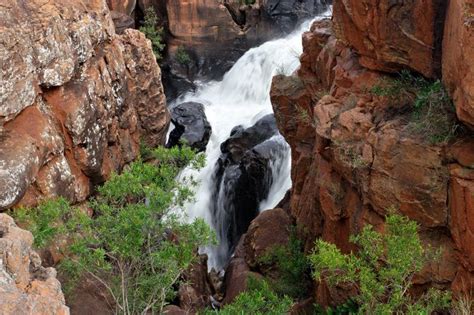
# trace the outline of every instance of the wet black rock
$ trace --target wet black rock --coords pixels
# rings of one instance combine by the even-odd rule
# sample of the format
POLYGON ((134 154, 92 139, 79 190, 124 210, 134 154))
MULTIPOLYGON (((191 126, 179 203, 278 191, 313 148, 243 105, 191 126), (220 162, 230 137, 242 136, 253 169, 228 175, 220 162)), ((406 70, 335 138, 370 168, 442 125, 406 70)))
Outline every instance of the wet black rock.
POLYGON ((212 211, 214 223, 221 243, 218 250, 218 261, 223 265, 243 234, 247 231, 249 224, 259 213, 260 203, 268 197, 273 180, 272 163, 281 158, 283 153, 288 149, 287 145, 279 134, 273 114, 262 118, 250 128, 236 127, 232 130, 231 135, 221 146, 221 155, 217 163, 216 173, 214 175, 215 183, 213 195, 212 211))
POLYGON ((192 148, 199 152, 205 151, 208 142, 212 132, 211 126, 208 121, 202 104, 194 102, 187 102, 178 105, 170 109, 171 115, 171 120, 175 128, 174 128, 170 134, 168 142, 166 146, 170 147, 178 145, 182 142, 184 142, 192 148))

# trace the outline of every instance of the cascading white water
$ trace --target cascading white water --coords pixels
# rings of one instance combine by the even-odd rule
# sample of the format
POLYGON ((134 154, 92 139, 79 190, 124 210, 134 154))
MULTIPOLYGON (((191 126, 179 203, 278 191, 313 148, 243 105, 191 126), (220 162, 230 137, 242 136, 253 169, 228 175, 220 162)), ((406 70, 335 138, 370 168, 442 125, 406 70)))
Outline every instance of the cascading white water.
MULTIPOLYGON (((213 220, 210 209, 214 180, 213 176, 216 162, 221 154, 220 145, 228 138, 233 127, 240 125, 244 127, 249 127, 266 114, 272 113, 272 108, 270 100, 270 92, 272 77, 277 74, 291 75, 299 66, 299 57, 302 52, 302 33, 308 29, 311 21, 302 24, 298 30, 284 38, 267 42, 246 52, 225 75, 222 81, 204 84, 195 92, 186 94, 178 99, 175 103, 192 102, 198 102, 204 104, 207 118, 212 127, 212 134, 206 149, 206 166, 198 171, 187 169, 182 172, 181 177, 186 178, 193 177, 199 183, 195 190, 195 200, 186 206, 187 217, 191 220, 197 217, 204 218, 207 223, 213 226, 213 220)), ((268 197, 260 205, 260 211, 275 207, 291 186, 290 169, 291 165, 290 156, 290 149, 282 136, 278 135, 272 139, 283 145, 284 149, 279 151, 277 156, 270 164, 273 178, 268 197)), ((214 248, 203 248, 202 251, 207 253, 209 257, 208 263, 209 267, 223 268, 222 260, 217 257, 223 253, 217 253, 218 249, 214 248)))

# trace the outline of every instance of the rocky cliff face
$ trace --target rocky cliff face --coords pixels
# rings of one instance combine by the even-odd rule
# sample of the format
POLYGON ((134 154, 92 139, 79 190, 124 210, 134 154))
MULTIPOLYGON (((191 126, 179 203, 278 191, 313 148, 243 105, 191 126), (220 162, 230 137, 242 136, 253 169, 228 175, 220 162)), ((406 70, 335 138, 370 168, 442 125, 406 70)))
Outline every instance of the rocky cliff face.
POLYGON ((56 278, 56 271, 52 268, 43 268, 41 265, 41 260, 38 254, 31 249, 33 241, 33 237, 30 232, 18 228, 11 217, 0 213, 0 307, 1 313, 6 315, 23 314, 47 315, 51 314, 64 315, 69 314, 69 309, 65 304, 64 296, 61 290, 61 285, 56 278))
POLYGON ((166 0, 167 19, 170 35, 168 42, 168 57, 166 63, 171 64, 170 74, 173 79, 181 78, 181 84, 166 87, 172 97, 184 87, 192 86, 192 82, 197 79, 219 79, 245 51, 268 40, 291 32, 299 22, 313 17, 326 9, 326 4, 331 1, 311 0, 260 0, 252 1, 230 0, 219 1, 211 0, 180 1, 166 0), (191 57, 188 63, 180 62, 178 49, 184 51, 191 57), (183 81, 190 81, 183 85, 183 81))
POLYGON ((30 205, 45 197, 63 196, 74 202, 81 202, 91 193, 95 184, 103 182, 113 171, 117 171, 138 156, 140 138, 149 145, 155 146, 163 143, 169 120, 158 66, 153 55, 149 41, 138 31, 128 30, 121 36, 116 35, 109 10, 104 0, 84 1, 70 1, 56 0, 45 3, 41 1, 27 1, 20 4, 16 1, 3 1, 0 7, 0 61, 2 65, 0 79, 0 182, 2 190, 0 197, 0 210, 9 208, 15 205, 30 205))
MULTIPOLYGON (((423 2, 411 1, 395 4, 390 1, 348 1, 336 0, 333 19, 316 23, 303 37, 304 52, 301 58, 302 68, 291 77, 278 76, 274 78, 271 95, 276 117, 280 130, 292 147, 292 189, 289 209, 301 230, 307 231, 307 249, 311 248, 315 239, 319 237, 334 243, 346 252, 354 248, 347 238, 369 223, 380 229, 388 208, 393 207, 420 224, 422 237, 428 244, 443 248, 442 258, 429 265, 414 281, 419 286, 429 285, 451 287, 456 291, 474 289, 473 228, 470 218, 474 215, 474 134, 468 128, 451 141, 435 144, 423 138, 425 135, 410 131, 410 104, 394 103, 369 91, 389 78, 384 72, 392 72, 407 68, 438 79, 442 64, 442 77, 454 100, 459 119, 472 127, 473 104, 472 21, 472 1, 451 1, 447 9, 438 1, 423 2)), ((320 284, 315 294, 323 306, 342 297, 320 284)))
MULTIPOLYGON (((169 0, 148 0, 124 1, 108 0, 109 7, 118 15, 123 14, 128 15, 137 20, 138 24, 142 22, 145 9, 153 7, 165 29, 167 45, 163 64, 167 96, 175 98, 179 93, 189 89, 195 88, 194 81, 200 79, 219 79, 246 50, 272 38, 291 32, 302 21, 313 17, 319 13, 324 11, 331 0, 259 0, 253 1, 231 0, 191 0, 187 1, 169 0), (181 58, 185 53, 187 58, 181 58)), ((118 27, 123 24, 123 20, 116 18, 118 27)))

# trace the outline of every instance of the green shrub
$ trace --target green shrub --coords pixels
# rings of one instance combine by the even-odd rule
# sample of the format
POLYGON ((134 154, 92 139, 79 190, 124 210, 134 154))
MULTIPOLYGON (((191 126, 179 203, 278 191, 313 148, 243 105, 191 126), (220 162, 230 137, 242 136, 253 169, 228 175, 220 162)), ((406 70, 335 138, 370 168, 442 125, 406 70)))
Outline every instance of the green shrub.
POLYGON ((281 297, 273 292, 269 284, 265 281, 250 277, 248 280, 248 289, 237 296, 233 302, 225 306, 219 311, 206 311, 206 315, 216 314, 225 315, 245 315, 249 314, 256 315, 278 315, 287 314, 290 309, 292 302, 290 298, 285 296, 281 297))
POLYGON ((445 143, 452 139, 457 134, 459 127, 455 117, 453 104, 442 84, 439 80, 434 81, 430 81, 422 77, 415 76, 408 71, 402 71, 395 80, 385 80, 378 85, 373 87, 370 91, 375 95, 388 98, 391 102, 399 105, 408 104, 412 106, 412 114, 409 122, 407 128, 409 132, 419 135, 431 144, 445 143))
POLYGON ((175 60, 176 59, 178 63, 185 66, 190 64, 191 62, 192 61, 190 56, 181 45, 177 49, 175 56, 175 60))
POLYGON ((359 308, 357 304, 357 303, 352 300, 350 300, 345 303, 334 307, 330 307, 326 309, 325 309, 319 305, 315 305, 315 310, 314 315, 354 315, 358 313, 359 308))
POLYGON ((430 249, 426 249, 422 244, 418 235, 416 223, 402 216, 393 214, 387 217, 385 234, 381 234, 373 230, 371 225, 366 226, 359 235, 351 237, 351 241, 359 247, 357 254, 352 253, 348 255, 342 254, 335 245, 319 240, 309 258, 313 268, 313 275, 316 280, 325 279, 331 285, 342 283, 355 286, 359 294, 353 298, 360 305, 359 314, 430 314, 434 310, 449 307, 450 295, 437 290, 432 289, 419 299, 414 299, 407 293, 411 287, 413 276, 422 269, 426 262, 436 257, 430 249))
POLYGON ((34 246, 37 248, 42 248, 48 246, 53 241, 57 234, 65 233, 65 227, 61 224, 59 224, 60 221, 66 218, 66 215, 70 214, 70 209, 69 204, 63 197, 55 200, 46 200, 37 207, 32 209, 26 208, 20 208, 10 212, 9 214, 14 217, 17 223, 22 227, 28 228, 28 229, 34 236, 34 246))
POLYGON ((155 11, 153 7, 149 7, 149 8, 145 10, 145 17, 144 24, 138 29, 151 41, 152 45, 153 51, 157 60, 160 60, 162 57, 162 52, 165 46, 163 42, 163 30, 161 27, 157 27, 158 22, 158 18, 155 11))
POLYGON ((191 149, 184 147, 169 149, 159 148, 151 151, 155 162, 149 164, 139 161, 133 162, 126 171, 119 175, 115 174, 98 190, 98 195, 89 203, 94 213, 92 218, 84 214, 78 209, 68 206, 64 200, 47 202, 34 209, 26 209, 14 215, 29 227, 37 239, 37 246, 45 246, 56 237, 67 237, 70 245, 64 252, 67 258, 62 261, 59 268, 67 281, 66 285, 75 284, 84 274, 94 278, 110 293, 117 307, 116 312, 122 314, 159 313, 165 304, 175 297, 175 286, 184 270, 197 258, 197 247, 214 243, 215 238, 210 229, 201 219, 185 224, 176 208, 192 196, 191 189, 176 181, 176 177, 181 169, 189 163, 199 167, 202 163, 191 149), (43 213, 48 214, 43 218, 43 213))
POLYGON ((312 283, 310 273, 311 272, 308 257, 304 254, 302 241, 297 238, 296 230, 292 228, 289 241, 287 246, 276 246, 267 251, 263 256, 259 258, 259 263, 270 266, 275 266, 277 278, 268 278, 267 280, 275 292, 276 293, 281 296, 288 296, 294 299, 298 299, 306 297, 311 287, 312 283))

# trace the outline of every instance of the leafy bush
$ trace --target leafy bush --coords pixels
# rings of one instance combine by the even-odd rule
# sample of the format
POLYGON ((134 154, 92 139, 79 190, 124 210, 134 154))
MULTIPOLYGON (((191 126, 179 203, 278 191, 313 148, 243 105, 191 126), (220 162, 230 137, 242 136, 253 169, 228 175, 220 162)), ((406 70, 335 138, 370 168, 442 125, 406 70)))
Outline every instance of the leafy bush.
POLYGON ((152 45, 153 51, 157 60, 160 60, 162 57, 162 52, 165 46, 163 42, 163 30, 161 27, 157 27, 158 22, 158 18, 155 11, 153 7, 149 7, 149 8, 145 10, 145 17, 144 24, 138 29, 151 41, 152 45))
POLYGON ((287 246, 276 246, 267 251, 263 256, 259 258, 259 262, 265 265, 274 266, 276 267, 277 278, 268 278, 267 280, 275 292, 281 296, 288 296, 294 299, 304 298, 308 293, 311 287, 312 283, 310 275, 310 268, 309 261, 305 254, 304 254, 302 242, 297 237, 295 229, 293 229, 290 234, 290 238, 287 246))
POLYGON ((179 46, 177 49, 175 56, 175 58, 180 64, 185 66, 190 64, 191 62, 191 58, 189 55, 182 46, 179 46))
POLYGON ((131 164, 129 168, 120 175, 115 174, 99 189, 96 198, 89 203, 94 213, 92 218, 75 208, 70 206, 62 199, 45 203, 34 209, 25 209, 15 214, 20 221, 28 225, 37 239, 37 246, 45 246, 56 237, 66 236, 70 244, 65 251, 66 257, 59 266, 69 284, 75 284, 82 275, 87 275, 98 281, 111 295, 116 305, 116 311, 123 314, 152 313, 159 313, 167 301, 174 298, 175 293, 174 286, 182 273, 197 257, 198 246, 212 244, 216 240, 208 227, 201 219, 188 224, 183 222, 176 208, 192 196, 190 188, 179 183, 175 179, 182 167, 191 163, 198 167, 202 163, 188 147, 169 149, 159 148, 152 151, 154 163, 145 163, 139 160, 131 164))
POLYGON ((250 277, 248 280, 248 290, 238 295, 232 303, 225 306, 219 311, 206 311, 206 315, 216 314, 225 315, 245 315, 249 314, 256 315, 278 315, 287 314, 292 304, 291 298, 285 296, 281 297, 273 292, 269 284, 265 281, 250 277))
POLYGON ((34 246, 37 248, 42 248, 49 245, 53 241, 57 234, 64 233, 66 228, 61 224, 59 224, 59 220, 62 220, 70 211, 69 203, 63 198, 60 198, 55 200, 47 200, 34 209, 22 208, 17 209, 9 213, 12 216, 16 219, 17 224, 23 227, 27 227, 30 232, 34 235, 34 246))
POLYGON ((309 258, 312 264, 314 278, 318 280, 325 279, 331 285, 341 283, 352 284, 359 290, 355 300, 360 306, 359 313, 364 314, 430 314, 434 310, 449 307, 450 295, 433 289, 417 300, 409 296, 408 292, 411 287, 413 276, 422 269, 426 262, 436 257, 431 250, 425 248, 422 244, 418 235, 416 223, 400 215, 391 214, 386 219, 386 234, 381 234, 373 230, 371 225, 366 226, 359 235, 351 237, 351 241, 360 247, 357 254, 352 253, 348 255, 342 254, 335 245, 319 240, 309 258))
POLYGON ((447 142, 455 136, 459 128, 456 119, 452 102, 442 84, 439 80, 435 81, 429 81, 422 77, 413 76, 409 71, 402 71, 395 80, 384 80, 380 85, 374 86, 371 91, 375 95, 388 98, 392 102, 412 105, 412 116, 408 125, 408 131, 420 135, 431 144, 434 144, 447 142))
POLYGON ((356 302, 352 301, 354 300, 350 300, 346 302, 346 303, 325 309, 319 305, 315 305, 315 310, 314 315, 354 315, 358 313, 359 307, 356 302))

